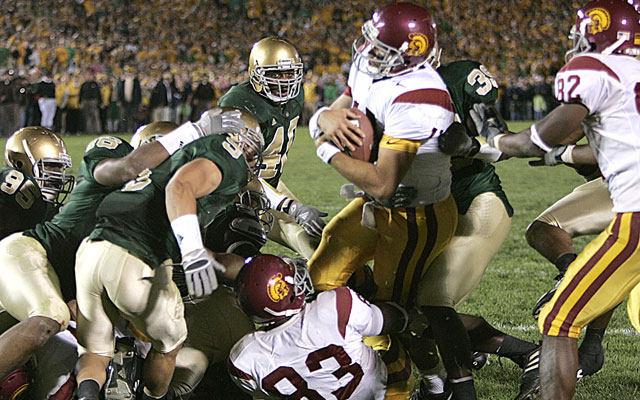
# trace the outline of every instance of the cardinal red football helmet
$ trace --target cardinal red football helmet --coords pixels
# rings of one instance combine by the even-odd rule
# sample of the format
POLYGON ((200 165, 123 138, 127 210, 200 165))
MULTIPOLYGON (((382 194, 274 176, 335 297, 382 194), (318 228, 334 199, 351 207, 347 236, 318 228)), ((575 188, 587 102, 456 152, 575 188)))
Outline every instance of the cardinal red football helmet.
POLYGON ((632 2, 621 0, 595 0, 588 3, 578 11, 576 23, 571 30, 570 37, 574 42, 574 46, 566 55, 567 60, 576 55, 589 51, 605 54, 619 53, 635 56, 640 55, 640 14, 632 2))
POLYGON ((265 254, 248 259, 236 279, 236 294, 241 307, 245 313, 253 318, 256 323, 267 324, 298 314, 303 308, 310 281, 308 273, 305 268, 298 268, 286 262, 280 257, 265 254))
POLYGON ((365 73, 369 74, 375 79, 402 74, 414 70, 431 61, 438 52, 436 44, 437 34, 436 25, 430 13, 421 7, 410 3, 393 3, 373 13, 372 19, 364 23, 362 27, 362 35, 353 42, 354 63, 357 58, 361 58, 367 62, 358 63, 365 73))

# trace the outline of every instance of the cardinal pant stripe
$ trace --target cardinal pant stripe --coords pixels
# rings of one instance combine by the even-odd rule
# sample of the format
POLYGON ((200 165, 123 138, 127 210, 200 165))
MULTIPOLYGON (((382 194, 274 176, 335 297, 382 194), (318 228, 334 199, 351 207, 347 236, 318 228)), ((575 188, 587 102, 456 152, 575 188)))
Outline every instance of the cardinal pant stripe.
POLYGON ((392 300, 401 303, 402 290, 405 277, 410 262, 418 241, 418 228, 416 222, 416 209, 412 207, 410 208, 406 208, 408 237, 406 245, 399 263, 397 269, 392 296, 392 300))
POLYGON ((429 256, 433 250, 437 240, 438 226, 437 218, 432 204, 424 207, 424 211, 427 223, 426 242, 423 248, 415 269, 413 275, 410 288, 409 296, 407 300, 409 305, 412 305, 416 295, 418 285, 424 272, 425 265, 429 256))

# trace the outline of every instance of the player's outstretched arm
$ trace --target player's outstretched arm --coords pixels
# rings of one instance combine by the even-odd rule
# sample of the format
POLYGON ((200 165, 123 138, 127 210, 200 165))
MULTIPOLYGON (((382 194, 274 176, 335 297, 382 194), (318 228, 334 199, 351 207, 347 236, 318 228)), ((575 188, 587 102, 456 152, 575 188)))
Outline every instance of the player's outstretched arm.
POLYGON ((575 131, 588 113, 588 109, 580 103, 565 103, 556 108, 542 120, 527 129, 515 134, 508 134, 500 129, 486 109, 479 105, 475 105, 471 113, 479 135, 486 139, 488 144, 498 149, 507 157, 518 157, 522 158, 543 156, 546 152, 552 151, 554 146, 559 145, 575 131))

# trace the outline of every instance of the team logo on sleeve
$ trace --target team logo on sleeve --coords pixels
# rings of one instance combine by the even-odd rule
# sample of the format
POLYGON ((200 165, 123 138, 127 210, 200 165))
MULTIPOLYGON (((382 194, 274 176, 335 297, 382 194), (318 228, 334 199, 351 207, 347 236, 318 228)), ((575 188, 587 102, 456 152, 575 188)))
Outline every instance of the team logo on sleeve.
POLYGON ((415 33, 411 33, 407 36, 410 40, 406 53, 410 56, 417 56, 424 55, 429 47, 429 40, 427 36, 421 33, 417 32, 415 33))
POLYGON ((267 293, 270 299, 274 302, 278 302, 282 300, 289 295, 289 285, 285 282, 281 273, 278 273, 270 278, 268 282, 267 289, 267 293))
POLYGON ((597 7, 592 9, 587 12, 587 16, 591 19, 591 21, 588 26, 588 33, 592 34, 596 34, 604 31, 608 29, 611 22, 611 18, 609 12, 604 8, 597 7))

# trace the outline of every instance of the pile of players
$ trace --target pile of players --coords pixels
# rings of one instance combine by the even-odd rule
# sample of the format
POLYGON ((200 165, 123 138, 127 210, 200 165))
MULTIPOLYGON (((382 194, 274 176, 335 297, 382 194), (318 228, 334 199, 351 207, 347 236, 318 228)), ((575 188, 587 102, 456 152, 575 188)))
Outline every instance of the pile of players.
MULTIPOLYGON (((640 330, 637 248, 640 236, 635 195, 640 175, 635 162, 640 124, 638 89, 640 82, 640 15, 633 4, 620 0, 593 0, 582 8, 571 32, 575 44, 556 80, 556 94, 562 105, 528 130, 512 134, 492 105, 497 100, 497 83, 481 63, 464 60, 440 66, 436 24, 427 10, 409 3, 394 3, 375 12, 355 41, 348 89, 331 106, 318 109, 308 127, 319 157, 355 185, 343 190, 354 199, 325 226, 320 210, 299 202, 280 179, 303 105, 302 81, 303 65, 293 45, 284 39, 266 38, 253 45, 249 61, 249 79, 233 87, 219 102, 220 109, 209 110, 196 123, 149 125, 134 135, 133 147, 118 137, 99 138, 88 144, 76 181, 66 171, 72 164, 60 137, 40 127, 24 128, 13 135, 5 147, 6 166, 2 171, 3 239, 0 243, 0 306, 9 327, 0 337, 2 390, 25 391, 23 365, 35 358, 41 376, 30 390, 38 398, 73 395, 80 399, 125 398, 189 398, 211 365, 228 360, 228 375, 252 398, 363 399, 476 399, 472 370, 487 352, 507 357, 524 369, 518 399, 570 399, 578 376, 596 373, 605 361, 601 341, 612 310, 630 293, 629 316, 640 330), (508 233, 513 212, 491 163, 511 157, 541 157, 534 165, 570 164, 594 179, 544 212, 527 230, 527 241, 560 269, 559 283, 534 306, 543 336, 542 347, 498 331, 481 317, 456 313, 455 308, 473 291, 508 233), (358 107, 373 122, 376 146, 371 160, 358 160, 345 153, 361 143, 365 133, 349 121, 357 116, 350 107, 358 107), (293 249, 301 260, 258 254, 267 237, 293 249), (571 242, 574 236, 602 232, 578 257, 571 242), (591 201, 596 218, 579 217, 573 203, 591 201), (46 360, 57 360, 65 347, 70 361, 45 369, 46 360), (580 126, 590 145, 574 145, 580 126), (62 337, 68 326, 76 326, 77 352, 74 337, 62 337), (578 352, 577 335, 588 324, 587 333, 578 352), (145 356, 141 371, 136 353, 145 356), (51 345, 56 339, 70 346, 51 345)), ((207 398, 241 398, 218 389, 207 398)))

